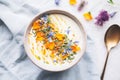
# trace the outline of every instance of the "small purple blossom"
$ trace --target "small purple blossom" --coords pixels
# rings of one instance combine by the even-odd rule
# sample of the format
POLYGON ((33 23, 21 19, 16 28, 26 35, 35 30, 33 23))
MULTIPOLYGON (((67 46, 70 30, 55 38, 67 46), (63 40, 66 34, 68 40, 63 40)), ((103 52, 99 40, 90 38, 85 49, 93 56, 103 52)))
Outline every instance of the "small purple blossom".
POLYGON ((60 1, 61 0, 55 0, 55 4, 58 5, 59 5, 60 1))
POLYGON ((53 62, 58 62, 55 60, 53 60, 53 62))
POLYGON ((109 15, 112 19, 116 14, 118 12, 113 12, 110 14, 109 15))
POLYGON ((80 41, 75 41, 72 43, 78 44, 79 42, 80 41))
POLYGON ((42 18, 45 23, 47 23, 48 17, 49 16, 45 14, 45 16, 44 14, 42 18))
POLYGON ((70 32, 70 30, 66 30, 66 33, 69 34, 70 32))
POLYGON ((68 27, 69 28, 65 31, 68 35, 70 32, 70 27, 68 27))
POLYGON ((47 37, 49 38, 53 36, 55 34, 52 32, 50 32, 47 37))
POLYGON ((104 26, 103 25, 104 22, 109 20, 109 15, 107 11, 103 10, 102 10, 96 18, 97 21, 94 23, 100 26, 104 26))
POLYGON ((79 4, 78 11, 81 11, 84 7, 86 3, 87 2, 83 1, 79 4))

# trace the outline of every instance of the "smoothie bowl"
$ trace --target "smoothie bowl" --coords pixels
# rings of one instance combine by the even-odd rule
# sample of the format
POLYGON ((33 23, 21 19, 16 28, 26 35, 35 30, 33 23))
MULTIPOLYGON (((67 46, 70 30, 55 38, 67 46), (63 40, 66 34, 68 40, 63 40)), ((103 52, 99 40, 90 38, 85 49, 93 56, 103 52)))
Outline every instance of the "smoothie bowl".
POLYGON ((84 30, 79 20, 71 14, 65 11, 59 10, 49 10, 51 11, 46 11, 36 16, 29 25, 25 33, 24 40, 24 46, 28 56, 32 61, 35 64, 39 67, 45 70, 52 71, 62 71, 68 69, 77 63, 78 63, 85 51, 86 45, 86 35, 84 30))

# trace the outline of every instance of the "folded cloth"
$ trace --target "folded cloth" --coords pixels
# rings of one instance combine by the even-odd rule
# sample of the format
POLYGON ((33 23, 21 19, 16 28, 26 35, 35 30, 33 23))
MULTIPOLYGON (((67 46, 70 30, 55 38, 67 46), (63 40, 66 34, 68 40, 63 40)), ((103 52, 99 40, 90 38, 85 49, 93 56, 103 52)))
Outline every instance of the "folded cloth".
MULTIPOLYGON (((23 37, 24 31, 25 31, 27 26, 35 15, 41 11, 45 9, 48 9, 48 7, 51 9, 55 9, 60 8, 75 14, 79 16, 77 11, 72 8, 67 2, 66 0, 62 0, 60 5, 59 7, 54 4, 54 0, 35 0, 37 1, 31 0, 7 0, 0 0, 0 80, 100 80, 100 69, 98 69, 98 66, 100 61, 98 57, 97 47, 95 47, 95 42, 92 37, 88 36, 92 34, 90 34, 89 29, 85 28, 88 33, 87 42, 87 48, 85 53, 79 63, 72 68, 68 70, 60 72, 51 72, 40 69, 33 64, 28 58, 24 49, 23 42, 23 37)), ((105 55, 102 54, 100 57, 105 55)))

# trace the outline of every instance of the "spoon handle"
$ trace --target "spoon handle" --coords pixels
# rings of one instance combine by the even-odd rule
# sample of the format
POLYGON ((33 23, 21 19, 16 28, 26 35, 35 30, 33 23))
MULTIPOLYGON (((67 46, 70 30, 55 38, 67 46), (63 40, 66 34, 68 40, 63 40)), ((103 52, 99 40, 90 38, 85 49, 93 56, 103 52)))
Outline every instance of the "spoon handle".
POLYGON ((105 73, 108 60, 109 55, 109 51, 108 50, 106 60, 105 61, 103 70, 101 76, 101 80, 104 80, 104 77, 105 73))

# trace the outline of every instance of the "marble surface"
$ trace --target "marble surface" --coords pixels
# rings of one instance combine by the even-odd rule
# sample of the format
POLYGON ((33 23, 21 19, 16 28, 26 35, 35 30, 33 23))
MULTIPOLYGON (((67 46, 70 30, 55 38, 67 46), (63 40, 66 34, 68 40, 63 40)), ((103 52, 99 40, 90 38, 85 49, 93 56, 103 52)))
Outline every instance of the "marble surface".
MULTIPOLYGON (((112 0, 116 3, 113 5, 109 4, 106 0, 86 0, 88 3, 80 13, 77 9, 78 5, 81 0, 78 0, 76 5, 71 6, 70 4, 69 6, 69 0, 61 0, 59 7, 54 4, 54 0, 0 0, 0 80, 100 80, 100 76, 102 71, 104 62, 106 55, 106 49, 104 43, 104 35, 109 26, 113 24, 117 24, 120 25, 120 0, 112 0), (81 60, 77 65, 70 69, 62 72, 59 72, 55 73, 42 70, 35 66, 28 58, 25 52, 23 45, 23 35, 26 28, 29 23, 35 15, 42 11, 49 10, 51 9, 59 9, 67 11, 74 15, 80 20, 82 25, 83 25, 88 37, 86 53, 85 54, 81 60), (94 18, 98 15, 101 10, 103 10, 103 9, 108 11, 110 13, 116 11, 117 11, 117 14, 103 25, 103 27, 98 26, 94 24, 95 22, 95 18, 91 21, 86 21, 83 17, 83 13, 89 11, 91 12, 94 18)), ((105 76, 105 80, 120 80, 120 75, 119 77, 120 71, 120 44, 111 50, 106 72, 105 76)))

